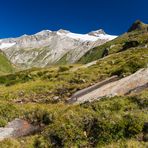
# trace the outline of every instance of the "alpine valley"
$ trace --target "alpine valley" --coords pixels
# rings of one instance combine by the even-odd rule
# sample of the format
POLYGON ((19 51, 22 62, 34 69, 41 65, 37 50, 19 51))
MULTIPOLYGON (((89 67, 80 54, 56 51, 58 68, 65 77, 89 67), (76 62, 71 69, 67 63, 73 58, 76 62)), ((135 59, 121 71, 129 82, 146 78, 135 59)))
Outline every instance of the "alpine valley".
POLYGON ((78 34, 65 30, 61 30, 55 31, 45 30, 33 35, 26 35, 16 38, 1 39, 0 42, 0 148, 147 148, 148 146, 148 53, 148 25, 138 20, 129 27, 125 33, 119 36, 109 35, 105 33, 102 29, 85 34, 78 34))

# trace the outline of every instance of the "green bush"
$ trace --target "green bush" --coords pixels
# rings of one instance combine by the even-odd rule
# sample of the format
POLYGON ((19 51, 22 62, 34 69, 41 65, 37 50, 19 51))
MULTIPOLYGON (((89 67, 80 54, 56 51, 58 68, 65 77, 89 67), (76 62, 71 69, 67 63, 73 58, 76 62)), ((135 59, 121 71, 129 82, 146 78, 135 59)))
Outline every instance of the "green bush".
POLYGON ((140 108, 147 108, 148 106, 148 91, 146 90, 144 91, 143 91, 139 94, 135 96, 134 96, 130 99, 135 102, 137 102, 137 104, 138 104, 140 108))
POLYGON ((53 114, 44 109, 45 110, 40 109, 36 108, 38 109, 31 110, 33 111, 25 112, 25 117, 23 118, 25 118, 31 122, 33 124, 38 125, 45 124, 43 125, 48 125, 52 123, 54 119, 54 118, 53 114))
POLYGON ((141 68, 145 67, 146 66, 146 62, 144 61, 138 61, 138 59, 134 58, 132 59, 131 59, 127 62, 123 64, 118 68, 115 68, 114 72, 113 70, 111 74, 111 75, 126 76, 131 74, 134 73, 141 68))
POLYGON ((21 145, 17 140, 13 139, 6 139, 2 141, 0 141, 0 148, 21 148, 21 145))
POLYGON ((46 135, 49 140, 50 138, 51 143, 56 147, 56 146, 61 147, 69 147, 86 146, 84 145, 88 144, 86 136, 84 134, 83 129, 76 124, 71 122, 65 122, 60 121, 50 126, 49 127, 47 132, 46 130, 46 135))
POLYGON ((7 123, 8 122, 4 119, 6 118, 1 118, 0 121, 0 127, 4 127, 7 123))
MULTIPOLYGON (((38 136, 34 138, 33 145, 34 148, 47 148, 51 147, 51 145, 47 139, 46 139, 42 136, 38 136)), ((30 146, 30 145, 29 144, 29 146, 30 146)), ((26 146, 26 148, 27 148, 27 147, 26 146)))
POLYGON ((129 114, 125 116, 124 119, 126 127, 125 128, 126 136, 128 137, 132 137, 138 134, 143 131, 144 124, 144 120, 142 114, 141 117, 138 113, 138 115, 133 114, 129 114))
POLYGON ((16 118, 22 113, 18 111, 20 110, 13 105, 9 103, 5 103, 1 102, 0 105, 0 127, 5 126, 7 123, 15 118, 16 118))
POLYGON ((64 72, 69 70, 70 68, 67 66, 60 66, 58 71, 60 72, 64 72))

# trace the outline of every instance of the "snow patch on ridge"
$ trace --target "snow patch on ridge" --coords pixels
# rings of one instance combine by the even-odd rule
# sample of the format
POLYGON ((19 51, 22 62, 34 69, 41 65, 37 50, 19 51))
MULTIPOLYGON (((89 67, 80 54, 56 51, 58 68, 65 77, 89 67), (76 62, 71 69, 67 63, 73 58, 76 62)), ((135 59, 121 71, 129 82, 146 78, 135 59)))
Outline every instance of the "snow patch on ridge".
POLYGON ((97 36, 96 36, 89 34, 80 34, 68 32, 65 32, 57 31, 57 35, 63 36, 79 40, 86 41, 90 41, 94 42, 100 39, 101 40, 111 40, 117 37, 117 36, 110 35, 102 33, 103 34, 97 34, 97 36))
POLYGON ((103 35, 105 34, 101 34, 97 37, 100 39, 105 39, 112 40, 118 37, 119 36, 109 35, 107 34, 103 35))
POLYGON ((66 36, 74 39, 79 39, 85 41, 96 41, 99 39, 97 37, 91 36, 87 34, 82 35, 82 34, 69 33, 67 34, 66 35, 66 36))
POLYGON ((74 39, 85 41, 93 41, 94 42, 98 40, 98 37, 92 36, 87 34, 83 34, 71 33, 59 32, 58 30, 57 35, 68 37, 74 39))
MULTIPOLYGON (((1 43, 0 48, 1 49, 9 48, 15 45, 17 43, 1 43)), ((1 41, 0 40, 0 42, 1 42, 1 41)))
POLYGON ((42 31, 41 31, 35 34, 35 35, 39 35, 43 36, 43 35, 53 32, 50 30, 44 30, 42 31))

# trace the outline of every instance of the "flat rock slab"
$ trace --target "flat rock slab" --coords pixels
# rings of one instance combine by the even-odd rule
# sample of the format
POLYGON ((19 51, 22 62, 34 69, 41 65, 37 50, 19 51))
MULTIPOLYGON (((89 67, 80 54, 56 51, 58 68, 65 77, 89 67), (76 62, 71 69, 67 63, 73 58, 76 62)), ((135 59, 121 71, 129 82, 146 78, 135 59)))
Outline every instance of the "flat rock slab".
POLYGON ((33 125, 28 123, 27 121, 20 119, 16 119, 11 122, 9 122, 7 126, 3 128, 0 128, 0 140, 2 140, 6 138, 15 138, 24 136, 34 133, 34 132, 39 130, 39 127, 37 126, 33 126, 33 125))
MULTIPOLYGON (((69 102, 76 103, 76 104, 83 103, 87 101, 91 102, 91 101, 99 99, 105 97, 121 96, 127 94, 131 91, 135 90, 139 88, 142 88, 143 86, 147 87, 148 85, 148 68, 144 68, 146 69, 142 69, 131 75, 121 79, 114 82, 111 82, 102 86, 101 87, 94 90, 90 92, 85 94, 82 96, 78 96, 76 92, 73 96, 77 96, 74 98, 70 98, 69 102)), ((84 90, 85 92, 85 89, 84 90)))

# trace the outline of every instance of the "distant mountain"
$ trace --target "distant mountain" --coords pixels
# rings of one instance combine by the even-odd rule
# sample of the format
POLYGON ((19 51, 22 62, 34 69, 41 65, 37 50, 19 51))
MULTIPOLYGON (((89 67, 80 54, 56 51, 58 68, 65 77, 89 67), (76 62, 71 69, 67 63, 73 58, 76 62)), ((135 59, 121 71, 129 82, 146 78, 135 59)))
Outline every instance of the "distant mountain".
POLYGON ((88 51, 92 48, 98 46, 107 42, 117 37, 118 36, 114 36, 106 34, 102 29, 95 31, 93 31, 87 34, 79 34, 73 33, 69 31, 60 29, 60 30, 56 31, 44 30, 40 32, 33 35, 24 35, 20 37, 16 38, 1 39, 0 42, 0 50, 2 50, 6 55, 10 61, 14 64, 23 68, 39 67, 43 67, 62 62, 63 63, 73 63, 77 61, 88 51))

